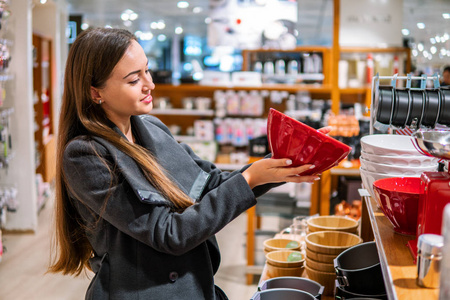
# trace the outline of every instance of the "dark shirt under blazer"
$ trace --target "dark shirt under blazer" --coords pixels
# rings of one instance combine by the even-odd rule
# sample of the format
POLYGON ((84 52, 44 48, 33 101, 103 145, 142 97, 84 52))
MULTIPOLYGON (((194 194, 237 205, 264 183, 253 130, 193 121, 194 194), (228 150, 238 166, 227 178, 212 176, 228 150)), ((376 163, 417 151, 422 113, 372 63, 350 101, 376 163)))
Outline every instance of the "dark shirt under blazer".
MULTIPOLYGON (((179 214, 171 209, 171 203, 162 197, 156 189, 147 181, 134 161, 107 141, 97 137, 80 136, 69 143, 64 152, 64 173, 69 185, 69 192, 86 225, 89 240, 95 252, 90 264, 95 274, 86 294, 86 299, 193 299, 215 299, 215 289, 213 277, 219 267, 220 254, 214 235, 233 219, 256 203, 256 198, 276 185, 264 185, 251 190, 241 173, 244 169, 233 172, 222 172, 211 163, 200 159, 187 145, 179 144, 172 136, 166 126, 155 117, 146 115, 132 117, 132 126, 140 144, 152 153, 167 173, 196 203, 179 214), (109 168, 113 171, 115 179, 110 175, 109 168)), ((117 127, 112 126, 114 130, 121 134, 117 127)))

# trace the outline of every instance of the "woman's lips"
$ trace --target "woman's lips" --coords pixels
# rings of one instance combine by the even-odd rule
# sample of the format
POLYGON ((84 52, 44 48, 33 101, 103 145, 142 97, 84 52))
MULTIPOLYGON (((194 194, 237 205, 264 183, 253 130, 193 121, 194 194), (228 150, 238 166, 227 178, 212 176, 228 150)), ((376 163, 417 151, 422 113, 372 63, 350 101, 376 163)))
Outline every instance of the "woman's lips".
POLYGON ((152 98, 151 94, 149 94, 140 101, 148 104, 151 103, 153 98, 152 98))

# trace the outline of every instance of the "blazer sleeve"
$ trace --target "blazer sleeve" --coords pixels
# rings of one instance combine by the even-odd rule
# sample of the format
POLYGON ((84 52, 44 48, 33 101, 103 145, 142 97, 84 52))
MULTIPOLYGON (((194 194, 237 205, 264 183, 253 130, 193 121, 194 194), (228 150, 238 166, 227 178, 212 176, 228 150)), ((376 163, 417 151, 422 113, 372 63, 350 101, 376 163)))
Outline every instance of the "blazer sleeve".
MULTIPOLYGON (((251 164, 246 165, 239 170, 231 172, 224 172, 219 169, 212 163, 208 161, 204 160, 197 156, 191 148, 187 144, 181 143, 180 144, 184 149, 197 164, 201 169, 210 174, 210 178, 208 187, 204 190, 212 189, 232 177, 238 174, 242 174, 245 170, 251 166, 251 164)), ((272 188, 285 184, 284 183, 271 183, 258 186, 253 188, 253 192, 256 198, 266 193, 272 188)), ((146 115, 142 118, 159 127, 161 129, 169 136, 173 139, 173 137, 170 131, 166 125, 157 118, 153 116, 146 115)), ((264 158, 266 159, 271 157, 271 154, 269 154, 264 158)))
MULTIPOLYGON (((185 144, 181 144, 185 151, 189 153, 192 158, 196 162, 198 166, 211 175, 211 178, 208 185, 209 189, 213 189, 214 187, 220 185, 224 181, 235 175, 240 174, 250 167, 251 163, 244 166, 239 170, 231 172, 224 172, 219 169, 212 163, 208 161, 202 159, 197 156, 189 146, 185 144)), ((256 198, 257 198, 266 193, 271 189, 278 186, 285 184, 285 182, 280 183, 271 183, 258 186, 254 187, 252 190, 256 198)), ((268 159, 272 156, 270 154, 263 159, 268 159)))
POLYGON ((158 251, 175 255, 181 255, 194 248, 212 236, 240 214, 257 203, 254 194, 241 174, 236 174, 218 184, 206 194, 200 202, 194 204, 181 212, 174 212, 169 205, 158 205, 140 201, 128 183, 118 170, 114 168, 114 160, 106 148, 95 142, 78 139, 69 143, 65 150, 63 167, 68 189, 71 196, 79 201, 101 218, 122 232, 151 247, 158 251))

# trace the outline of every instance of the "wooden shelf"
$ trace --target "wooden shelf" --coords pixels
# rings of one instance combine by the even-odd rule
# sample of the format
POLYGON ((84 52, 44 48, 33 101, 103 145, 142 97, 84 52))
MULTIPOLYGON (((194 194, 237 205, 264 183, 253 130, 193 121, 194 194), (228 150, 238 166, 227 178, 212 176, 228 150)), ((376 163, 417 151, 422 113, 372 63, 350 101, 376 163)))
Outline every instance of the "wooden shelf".
POLYGON ((265 84, 258 86, 215 86, 192 84, 182 84, 178 85, 166 84, 157 84, 155 89, 155 93, 162 94, 169 91, 172 92, 175 90, 179 92, 183 91, 186 92, 213 92, 217 90, 238 90, 249 91, 253 90, 262 91, 268 90, 269 91, 285 91, 294 93, 300 91, 308 91, 311 93, 319 92, 317 93, 329 93, 331 90, 331 86, 327 84, 323 85, 317 84, 265 84))
POLYGON ((384 278, 388 299, 392 300, 411 299, 424 299, 431 300, 439 298, 439 289, 423 288, 417 285, 416 281, 417 275, 417 267, 409 250, 406 245, 408 241, 414 239, 414 236, 406 236, 395 233, 392 225, 382 212, 377 206, 375 200, 370 197, 363 197, 364 204, 367 208, 368 215, 377 246, 384 278))
POLYGON ((214 111, 212 110, 206 110, 186 109, 152 109, 150 114, 155 115, 180 115, 187 116, 185 115, 196 116, 214 116, 214 111))

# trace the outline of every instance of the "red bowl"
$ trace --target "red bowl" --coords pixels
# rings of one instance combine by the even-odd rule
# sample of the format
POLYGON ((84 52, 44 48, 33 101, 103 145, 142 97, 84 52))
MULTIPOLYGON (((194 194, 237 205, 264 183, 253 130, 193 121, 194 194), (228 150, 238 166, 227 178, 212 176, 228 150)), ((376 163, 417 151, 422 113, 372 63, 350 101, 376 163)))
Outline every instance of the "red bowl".
POLYGON ((393 226, 395 231, 401 234, 412 235, 416 235, 419 199, 422 192, 421 179, 417 177, 393 177, 376 180, 373 184, 374 192, 376 199, 385 215, 393 226))
POLYGON ((298 166, 306 164, 312 164, 316 167, 301 174, 304 175, 318 174, 335 166, 347 156, 351 152, 351 147, 308 126, 276 110, 271 108, 268 116, 267 129, 269 145, 273 158, 288 158, 292 160, 294 166, 298 166))

